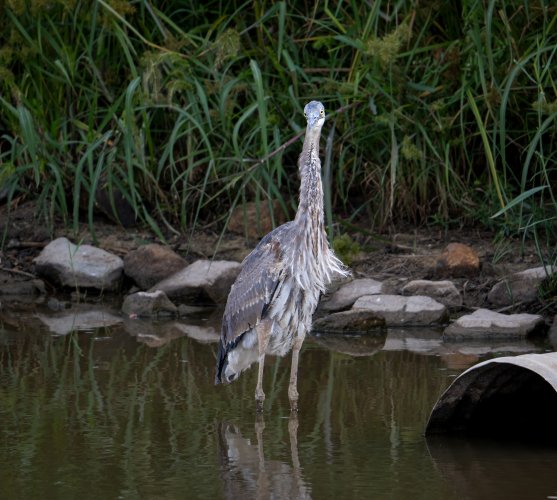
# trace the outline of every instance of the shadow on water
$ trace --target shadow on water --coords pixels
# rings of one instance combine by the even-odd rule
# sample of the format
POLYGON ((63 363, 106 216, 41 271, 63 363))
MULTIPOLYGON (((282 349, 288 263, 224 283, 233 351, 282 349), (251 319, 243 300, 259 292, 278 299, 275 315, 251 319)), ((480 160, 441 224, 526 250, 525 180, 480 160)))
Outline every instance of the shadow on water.
MULTIPOLYGON (((300 412, 297 419, 290 416, 287 392, 290 359, 270 358, 265 369, 266 409, 262 420, 256 420, 253 397, 257 370, 250 370, 230 386, 213 386, 216 349, 214 325, 204 319, 197 324, 172 321, 155 323, 120 321, 109 327, 93 327, 70 333, 36 317, 0 316, 0 498, 54 498, 58 499, 121 498, 405 498, 463 498, 456 489, 448 458, 440 461, 423 436, 425 424, 435 401, 458 373, 481 357, 484 347, 444 346, 435 332, 390 333, 385 337, 309 338, 304 347, 300 369, 300 412)), ((522 457, 536 458, 519 450, 516 471, 509 465, 508 477, 521 473, 522 457)), ((550 495, 557 490, 544 473, 538 476, 550 495)), ((522 344, 507 347, 512 350, 539 349, 522 344)), ((534 466, 528 469, 535 481, 534 466)), ((470 493, 468 498, 484 498, 470 493)))

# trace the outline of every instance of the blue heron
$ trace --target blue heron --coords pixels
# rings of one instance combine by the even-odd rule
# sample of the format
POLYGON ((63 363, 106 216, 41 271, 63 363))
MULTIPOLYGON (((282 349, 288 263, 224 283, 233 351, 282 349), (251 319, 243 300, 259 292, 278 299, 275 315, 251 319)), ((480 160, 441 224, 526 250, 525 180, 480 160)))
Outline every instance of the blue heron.
POLYGON ((311 329, 313 315, 321 295, 332 280, 349 275, 349 271, 336 256, 329 246, 324 224, 323 195, 319 154, 319 141, 325 118, 325 111, 322 102, 312 101, 306 105, 304 109, 307 125, 303 147, 298 163, 300 178, 299 204, 295 219, 276 228, 262 239, 256 247, 244 260, 239 274, 229 293, 223 317, 217 364, 216 383, 227 383, 234 380, 257 360, 259 364, 258 377, 255 395, 257 411, 262 411, 265 396, 262 385, 265 354, 283 356, 292 350, 292 360, 288 394, 292 411, 298 411, 297 378, 299 355, 305 336, 311 329))

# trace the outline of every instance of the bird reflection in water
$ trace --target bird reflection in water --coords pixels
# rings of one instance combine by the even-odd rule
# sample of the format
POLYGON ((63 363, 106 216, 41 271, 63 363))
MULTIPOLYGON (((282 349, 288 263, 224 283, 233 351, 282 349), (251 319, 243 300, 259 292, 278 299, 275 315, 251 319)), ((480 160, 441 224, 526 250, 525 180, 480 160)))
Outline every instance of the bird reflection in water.
POLYGON ((264 436, 265 424, 262 415, 258 415, 255 424, 255 431, 256 443, 252 443, 251 439, 243 437, 237 426, 227 422, 221 422, 218 427, 218 443, 221 462, 221 474, 223 481, 224 498, 231 499, 245 498, 264 499, 272 498, 311 499, 311 487, 303 480, 298 454, 297 440, 298 420, 297 415, 293 413, 290 417, 288 423, 288 429, 290 440, 291 464, 277 460, 265 458, 264 451, 264 436))

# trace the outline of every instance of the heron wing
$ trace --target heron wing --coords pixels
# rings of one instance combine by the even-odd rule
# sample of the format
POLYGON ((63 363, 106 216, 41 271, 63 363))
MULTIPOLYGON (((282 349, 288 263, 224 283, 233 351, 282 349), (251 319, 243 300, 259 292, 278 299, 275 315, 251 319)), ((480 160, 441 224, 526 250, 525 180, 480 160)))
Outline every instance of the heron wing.
POLYGON ((284 266, 282 258, 283 254, 283 245, 291 223, 287 223, 277 228, 262 239, 257 246, 243 261, 241 271, 231 289, 228 298, 223 317, 222 334, 222 341, 224 345, 234 342, 241 335, 255 326, 264 316, 274 296, 283 274, 284 266))

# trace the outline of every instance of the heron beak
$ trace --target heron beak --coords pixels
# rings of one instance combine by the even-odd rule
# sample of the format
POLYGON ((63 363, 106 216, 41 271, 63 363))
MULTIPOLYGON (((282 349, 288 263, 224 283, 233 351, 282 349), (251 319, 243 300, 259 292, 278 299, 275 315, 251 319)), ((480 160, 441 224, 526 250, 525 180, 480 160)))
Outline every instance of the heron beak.
POLYGON ((315 126, 319 119, 319 117, 317 116, 308 116, 307 120, 309 129, 313 129, 315 126))

